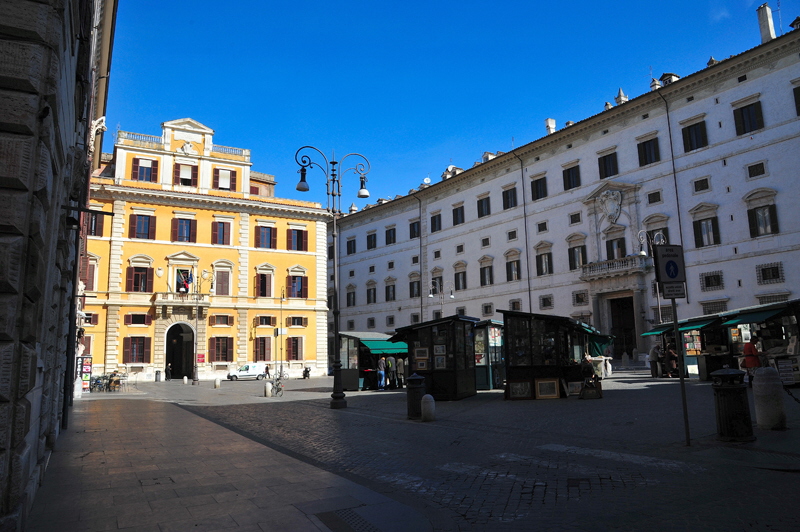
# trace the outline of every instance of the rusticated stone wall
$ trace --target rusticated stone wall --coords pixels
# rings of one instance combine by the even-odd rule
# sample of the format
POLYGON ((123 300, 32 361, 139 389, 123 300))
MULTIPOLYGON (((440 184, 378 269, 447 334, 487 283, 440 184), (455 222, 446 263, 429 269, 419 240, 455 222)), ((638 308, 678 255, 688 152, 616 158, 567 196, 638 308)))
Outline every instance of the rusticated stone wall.
POLYGON ((24 529, 25 520, 61 426, 65 369, 69 345, 70 303, 74 291, 75 233, 67 227, 67 215, 78 216, 62 207, 84 204, 89 170, 86 149, 87 125, 91 123, 89 101, 91 74, 90 40, 93 6, 91 0, 8 0, 0 2, 0 531, 24 529))

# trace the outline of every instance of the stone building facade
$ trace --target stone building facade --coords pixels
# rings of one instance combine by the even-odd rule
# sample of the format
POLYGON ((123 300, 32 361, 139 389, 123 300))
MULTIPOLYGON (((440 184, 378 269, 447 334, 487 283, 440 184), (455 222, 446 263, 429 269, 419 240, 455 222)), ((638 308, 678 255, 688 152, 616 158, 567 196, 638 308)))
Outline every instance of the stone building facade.
POLYGON ((0 436, 0 530, 22 530, 57 437, 67 423, 76 339, 75 303, 80 209, 86 206, 93 145, 100 144, 116 11, 116 1, 86 0, 31 1, 15 0, 0 3, 0 246, 0 436))

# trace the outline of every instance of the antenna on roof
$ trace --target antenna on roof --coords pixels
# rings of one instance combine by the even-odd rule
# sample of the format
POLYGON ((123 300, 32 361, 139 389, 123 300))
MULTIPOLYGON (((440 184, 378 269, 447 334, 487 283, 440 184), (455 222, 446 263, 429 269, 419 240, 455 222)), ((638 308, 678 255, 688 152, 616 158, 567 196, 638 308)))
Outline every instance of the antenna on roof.
POLYGON ((511 144, 511 150, 515 149, 514 148, 514 140, 515 140, 513 136, 512 135, 511 144))
POLYGON ((780 4, 780 0, 777 0, 777 9, 779 21, 779 36, 783 34, 782 25, 782 20, 780 4))

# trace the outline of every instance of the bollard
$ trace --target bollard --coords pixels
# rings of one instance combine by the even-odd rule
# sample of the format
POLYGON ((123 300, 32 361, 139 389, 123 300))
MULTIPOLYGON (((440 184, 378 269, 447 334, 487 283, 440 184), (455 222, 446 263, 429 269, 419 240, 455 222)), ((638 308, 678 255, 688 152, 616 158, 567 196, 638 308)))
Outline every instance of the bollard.
POLYGON ((161 382, 161 372, 160 370, 156 370, 155 375, 155 382, 161 382))
POLYGON ((747 386, 744 382, 745 371, 730 369, 723 369, 712 372, 715 407, 717 430, 717 439, 721 441, 751 441, 756 439, 753 435, 752 423, 747 395, 747 386))
POLYGON ((265 383, 264 396, 267 397, 272 397, 272 383, 268 381, 265 383))
POLYGON ((215 389, 219 389, 221 386, 221 381, 218 377, 216 380, 215 378, 214 387, 215 389))
POLYGON ((753 382, 753 391, 757 426, 761 429, 774 430, 785 430, 787 426, 786 414, 784 404, 784 389, 777 370, 771 367, 762 367, 755 370, 755 375, 760 377, 753 382))
POLYGON ((189 377, 185 376, 183 378, 183 384, 187 384, 188 382, 188 378, 189 377))
POLYGON ((435 401, 432 395, 427 394, 422 397, 421 402, 421 420, 424 422, 435 421, 435 401))
POLYGON ((422 415, 421 410, 421 404, 422 398, 425 394, 425 378, 415 373, 407 379, 407 409, 408 419, 420 419, 422 415))

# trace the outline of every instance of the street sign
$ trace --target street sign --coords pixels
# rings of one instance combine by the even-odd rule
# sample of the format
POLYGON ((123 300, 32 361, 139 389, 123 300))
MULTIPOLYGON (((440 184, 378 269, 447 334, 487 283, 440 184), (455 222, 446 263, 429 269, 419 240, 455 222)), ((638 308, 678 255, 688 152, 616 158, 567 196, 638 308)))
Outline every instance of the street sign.
POLYGON ((653 246, 656 271, 656 281, 664 284, 673 283, 684 283, 686 280, 682 246, 674 245, 657 245, 653 246))
POLYGON ((686 298, 685 285, 683 282, 668 282, 666 283, 662 283, 663 291, 663 297, 666 299, 673 299, 686 298))

